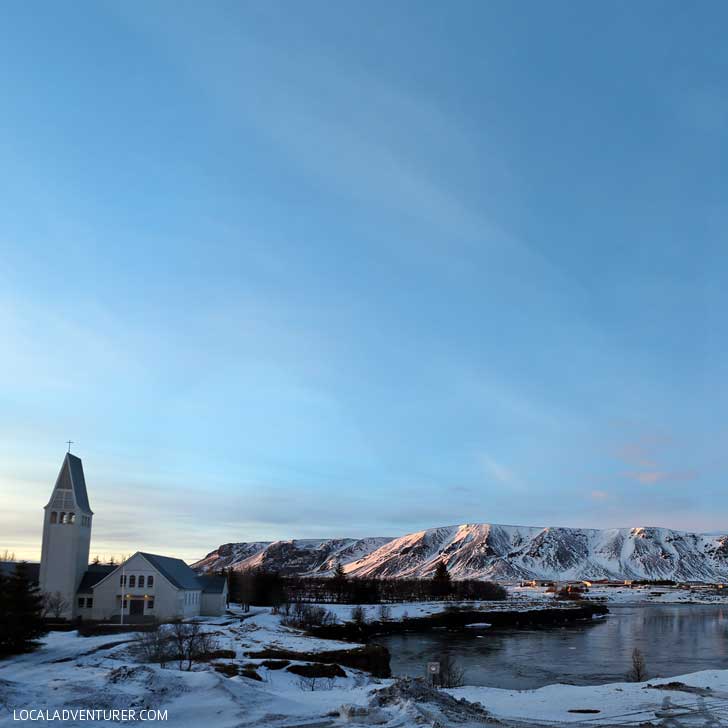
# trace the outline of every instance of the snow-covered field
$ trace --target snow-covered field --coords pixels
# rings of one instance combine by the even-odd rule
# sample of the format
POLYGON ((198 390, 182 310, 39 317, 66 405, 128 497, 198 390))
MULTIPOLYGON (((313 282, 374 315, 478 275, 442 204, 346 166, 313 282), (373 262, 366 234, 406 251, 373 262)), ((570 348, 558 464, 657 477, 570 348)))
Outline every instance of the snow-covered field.
MULTIPOLYGON (((275 728, 380 725, 390 728, 406 728, 423 725, 483 725, 485 711, 504 725, 635 725, 645 721, 667 725, 728 725, 728 671, 705 671, 677 678, 584 687, 552 685, 535 690, 517 691, 483 687, 467 687, 437 692, 418 686, 402 687, 390 680, 378 680, 361 671, 345 668, 346 676, 313 684, 283 669, 267 669, 259 659, 248 658, 247 653, 270 647, 311 653, 339 649, 352 649, 352 644, 313 638, 281 625, 280 618, 264 608, 255 608, 246 616, 236 609, 230 617, 204 619, 205 629, 215 634, 221 649, 234 650, 236 657, 215 659, 217 663, 256 664, 262 682, 239 676, 228 678, 204 662, 190 672, 137 662, 130 648, 136 635, 127 633, 85 638, 74 632, 51 632, 37 652, 0 662, 0 725, 19 725, 20 710, 62 711, 82 708, 92 710, 136 710, 149 709, 166 711, 168 725, 181 728, 250 726, 275 728), (649 687, 672 684, 669 690, 649 687), (460 704, 448 696, 470 702, 460 704)), ((443 607, 438 603, 393 606, 392 617, 421 616, 443 607)), ((120 721, 100 720, 91 722, 69 719, 63 725, 119 725, 120 721)), ((341 619, 349 619, 351 606, 334 607, 341 619)), ((59 725, 57 721, 31 720, 25 725, 59 725)))
MULTIPOLYGON (((584 595, 588 600, 598 600, 614 604, 728 604, 728 589, 715 590, 699 587, 691 588, 652 586, 612 586, 592 585, 584 595)), ((554 594, 547 591, 545 587, 509 587, 509 604, 518 603, 520 609, 522 605, 532 605, 554 602, 554 594)))
POLYGON ((644 683, 616 683, 594 686, 551 685, 534 690, 514 691, 483 687, 465 687, 447 691, 454 696, 481 703, 496 717, 534 722, 541 726, 550 725, 580 724, 613 726, 654 724, 675 726, 686 725, 716 726, 728 725, 728 671, 704 671, 678 677, 651 680, 644 683), (673 689, 664 689, 668 684, 673 689))

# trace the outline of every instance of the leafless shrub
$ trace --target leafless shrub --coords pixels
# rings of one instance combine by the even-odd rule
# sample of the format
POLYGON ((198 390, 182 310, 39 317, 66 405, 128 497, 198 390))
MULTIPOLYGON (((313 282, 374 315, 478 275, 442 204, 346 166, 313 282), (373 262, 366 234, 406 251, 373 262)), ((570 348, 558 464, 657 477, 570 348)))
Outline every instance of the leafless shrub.
POLYGON ((50 615, 57 619, 61 617, 68 609, 70 605, 69 601, 58 591, 52 593, 44 592, 42 596, 42 603, 41 612, 43 617, 46 617, 50 615))
POLYGON ((161 625, 157 624, 153 630, 142 632, 138 634, 136 647, 138 657, 144 662, 157 663, 164 668, 168 662, 176 657, 175 645, 171 636, 161 625))
POLYGON ((301 691, 305 691, 328 690, 332 690, 335 685, 335 678, 331 677, 319 678, 313 677, 301 676, 297 681, 297 685, 301 691))
POLYGON ((335 624, 337 620, 334 613, 320 606, 316 605, 307 604, 300 602, 295 602, 292 609, 280 622, 286 626, 294 627, 302 629, 309 629, 315 627, 335 624))
POLYGON ((465 670, 461 666, 454 657, 447 653, 445 653, 439 656, 440 672, 436 679, 436 683, 441 687, 446 688, 453 688, 460 687, 464 685, 465 670))
POLYGON ((204 660, 219 647, 216 639, 209 633, 203 630, 201 624, 177 621, 173 623, 170 633, 171 642, 180 670, 186 669, 190 671, 194 662, 204 660))
POLYGON ((629 680, 633 682, 644 682, 647 678, 647 667, 644 655, 638 648, 634 648, 631 657, 631 668, 628 674, 629 680))

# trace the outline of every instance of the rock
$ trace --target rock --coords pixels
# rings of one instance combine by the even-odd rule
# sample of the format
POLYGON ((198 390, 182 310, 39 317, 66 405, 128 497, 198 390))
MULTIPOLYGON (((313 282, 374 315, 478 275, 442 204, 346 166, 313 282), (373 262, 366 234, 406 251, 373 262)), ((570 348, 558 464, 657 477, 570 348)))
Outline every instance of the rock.
POLYGON ((345 704, 339 707, 338 716, 343 722, 370 725, 377 725, 386 723, 389 719, 381 709, 374 707, 364 706, 349 704, 345 704))

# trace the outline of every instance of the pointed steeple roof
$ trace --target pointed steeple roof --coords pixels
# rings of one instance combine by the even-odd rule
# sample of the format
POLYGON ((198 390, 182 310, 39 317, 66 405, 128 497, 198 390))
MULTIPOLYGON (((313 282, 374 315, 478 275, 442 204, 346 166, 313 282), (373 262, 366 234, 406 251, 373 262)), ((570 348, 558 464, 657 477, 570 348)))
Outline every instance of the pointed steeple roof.
MULTIPOLYGON (((63 463, 55 484, 53 493, 72 491, 77 507, 89 515, 93 515, 89 502, 81 459, 70 453, 66 453, 63 463)), ((53 495, 50 500, 53 501, 53 495)))

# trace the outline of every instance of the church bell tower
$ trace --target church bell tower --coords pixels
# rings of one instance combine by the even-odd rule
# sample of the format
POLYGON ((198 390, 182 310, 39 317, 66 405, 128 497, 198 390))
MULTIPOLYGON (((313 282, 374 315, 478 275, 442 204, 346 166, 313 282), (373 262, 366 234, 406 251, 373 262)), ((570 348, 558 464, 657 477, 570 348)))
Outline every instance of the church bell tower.
POLYGON ((41 591, 52 594, 59 592, 69 605, 63 616, 72 617, 76 610, 76 592, 88 567, 92 519, 93 515, 89 503, 81 459, 68 452, 65 457, 48 504, 44 507, 44 517, 39 582, 41 591))

